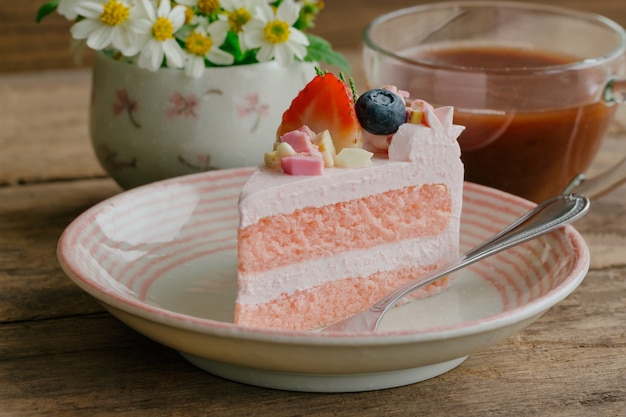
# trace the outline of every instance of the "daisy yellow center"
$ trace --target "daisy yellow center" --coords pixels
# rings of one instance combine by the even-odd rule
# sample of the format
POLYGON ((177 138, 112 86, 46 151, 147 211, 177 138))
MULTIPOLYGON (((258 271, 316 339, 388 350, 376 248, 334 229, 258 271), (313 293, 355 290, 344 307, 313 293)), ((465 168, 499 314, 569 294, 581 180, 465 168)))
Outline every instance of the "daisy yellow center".
POLYGON ((129 14, 129 7, 121 3, 117 0, 109 0, 104 6, 103 12, 100 16, 100 20, 104 23, 110 26, 116 26, 121 24, 128 18, 129 14))
POLYGON ((219 0, 198 0, 198 9, 202 12, 206 14, 211 14, 214 12, 218 11, 220 7, 220 3, 219 0))
POLYGON ((173 38, 173 26, 171 22, 168 18, 164 17, 158 17, 153 27, 153 36, 155 40, 160 41, 165 41, 169 39, 173 38))
POLYGON ((213 42, 211 38, 202 34, 194 32, 189 35, 185 41, 186 46, 188 51, 192 54, 200 56, 205 56, 211 49, 213 45, 213 42))
POLYGON ((185 7, 185 23, 187 24, 191 23, 192 20, 195 15, 195 13, 191 7, 185 7))
POLYGON ((231 30, 237 33, 242 31, 243 26, 251 20, 252 16, 248 10, 244 8, 239 8, 229 14, 228 19, 230 26, 231 30))
POLYGON ((290 26, 286 22, 279 20, 275 20, 270 22, 265 26, 264 30, 264 34, 266 38, 270 43, 274 44, 278 44, 286 42, 289 38, 290 34, 290 26))

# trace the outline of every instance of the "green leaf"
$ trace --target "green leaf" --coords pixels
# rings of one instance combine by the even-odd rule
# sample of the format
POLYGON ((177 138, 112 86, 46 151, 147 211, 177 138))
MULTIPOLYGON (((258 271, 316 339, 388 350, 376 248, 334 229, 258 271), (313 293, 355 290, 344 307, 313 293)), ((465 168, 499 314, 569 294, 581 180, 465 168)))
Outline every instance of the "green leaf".
POLYGON ((329 42, 318 36, 308 33, 306 35, 309 40, 308 53, 304 60, 308 62, 323 62, 329 65, 337 67, 342 71, 350 75, 351 70, 350 65, 346 58, 340 53, 333 50, 329 42))
MULTIPOLYGON (((244 65, 258 62, 256 59, 256 50, 250 50, 242 51, 237 34, 229 31, 225 40, 220 49, 233 55, 234 59, 233 65, 244 65)), ((211 66, 217 66, 215 65, 211 64, 211 66)))
POLYGON ((58 3, 58 0, 52 0, 42 5, 39 9, 36 16, 36 22, 38 23, 44 18, 55 11, 56 11, 58 3))

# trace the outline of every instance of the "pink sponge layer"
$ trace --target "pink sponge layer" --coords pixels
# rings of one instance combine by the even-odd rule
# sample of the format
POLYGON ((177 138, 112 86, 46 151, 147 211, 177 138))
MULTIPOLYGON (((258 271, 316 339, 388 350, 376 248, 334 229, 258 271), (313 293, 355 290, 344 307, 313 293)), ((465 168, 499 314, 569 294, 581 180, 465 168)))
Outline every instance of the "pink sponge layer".
POLYGON ((440 184, 429 184, 419 187, 413 186, 398 190, 393 190, 361 199, 333 204, 317 208, 313 207, 297 210, 293 214, 272 216, 262 219, 257 223, 240 230, 238 238, 239 270, 247 273, 258 272, 311 259, 319 258, 354 249, 362 249, 411 238, 435 236, 445 229, 449 223, 452 202, 448 188, 440 184))
MULTIPOLYGON (((384 296, 403 284, 433 269, 432 267, 408 267, 394 271, 380 272, 364 278, 347 278, 327 283, 310 289, 298 291, 291 294, 284 294, 279 298, 267 303, 250 305, 237 304, 235 312, 235 323, 241 323, 250 326, 269 328, 277 328, 291 330, 308 330, 326 326, 355 314, 367 308, 384 296)), ((424 297, 440 292, 449 285, 447 276, 411 294, 415 297, 424 297)))

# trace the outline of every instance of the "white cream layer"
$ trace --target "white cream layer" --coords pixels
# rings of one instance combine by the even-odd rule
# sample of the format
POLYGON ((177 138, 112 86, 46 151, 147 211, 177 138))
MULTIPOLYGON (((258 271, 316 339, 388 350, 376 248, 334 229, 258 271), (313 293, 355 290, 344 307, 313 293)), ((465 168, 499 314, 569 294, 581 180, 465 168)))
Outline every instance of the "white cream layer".
POLYGON ((284 294, 291 294, 296 291, 312 288, 325 283, 351 277, 368 276, 377 272, 393 270, 410 265, 428 265, 450 261, 458 257, 458 234, 453 231, 458 226, 459 218, 453 218, 447 230, 434 237, 414 239, 377 246, 373 248, 344 252, 334 256, 301 262, 259 273, 238 273, 238 304, 249 304, 266 303, 284 294))

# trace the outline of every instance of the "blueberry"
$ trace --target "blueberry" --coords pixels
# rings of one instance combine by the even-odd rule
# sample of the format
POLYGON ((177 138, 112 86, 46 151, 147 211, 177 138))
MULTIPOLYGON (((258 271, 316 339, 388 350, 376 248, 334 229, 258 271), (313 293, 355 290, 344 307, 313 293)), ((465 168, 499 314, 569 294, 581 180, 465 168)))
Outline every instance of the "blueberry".
POLYGON ((395 133, 398 129, 406 120, 406 106, 403 98, 393 92, 383 89, 374 89, 366 92, 360 96, 355 104, 356 115, 363 129, 370 133, 377 135, 387 135, 395 133))

